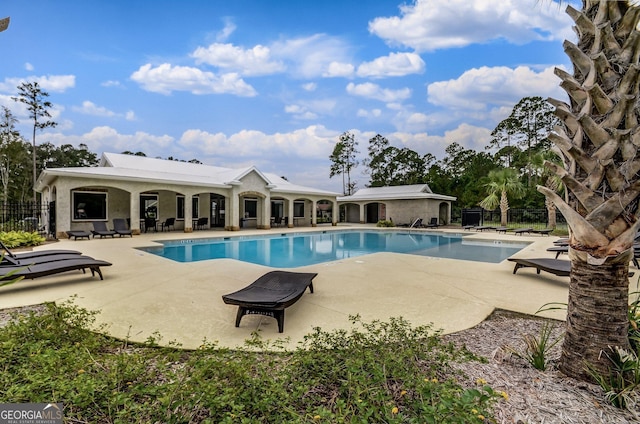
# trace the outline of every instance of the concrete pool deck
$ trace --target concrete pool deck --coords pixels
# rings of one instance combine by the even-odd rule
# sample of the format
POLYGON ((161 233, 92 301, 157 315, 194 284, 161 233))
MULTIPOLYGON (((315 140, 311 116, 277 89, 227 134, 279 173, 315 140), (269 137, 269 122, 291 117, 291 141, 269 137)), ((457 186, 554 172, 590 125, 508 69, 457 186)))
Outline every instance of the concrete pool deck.
MULTIPOLYGON (((402 316, 413 325, 433 324, 434 328, 449 333, 473 327, 485 319, 496 308, 533 315, 545 303, 567 301, 569 277, 559 277, 543 272, 537 276, 534 269, 523 269, 513 276, 513 263, 506 261, 496 264, 389 253, 380 253, 290 269, 294 271, 319 273, 314 280, 315 293, 307 293, 295 304, 286 310, 284 333, 279 334, 276 319, 255 315, 244 316, 239 328, 235 328, 236 307, 224 304, 221 296, 246 286, 272 268, 226 259, 185 263, 178 263, 135 248, 154 245, 156 240, 262 235, 276 233, 368 228, 372 226, 342 225, 336 227, 254 230, 235 232, 211 231, 153 233, 124 238, 80 240, 63 240, 38 247, 34 250, 73 249, 95 258, 112 262, 112 266, 103 268, 104 280, 77 272, 29 280, 0 288, 0 309, 53 301, 60 303, 70 299, 78 306, 99 312, 96 324, 105 324, 109 335, 141 342, 155 334, 161 334, 160 344, 176 342, 187 348, 197 348, 204 340, 228 347, 240 346, 257 329, 263 339, 288 338, 292 348, 317 326, 325 330, 351 327, 349 316, 359 314, 364 321, 402 316)), ((554 258, 554 254, 546 251, 557 238, 552 236, 503 234, 445 229, 439 231, 463 233, 470 238, 485 240, 524 241, 532 243, 514 256, 554 258)), ((565 311, 550 311, 540 315, 564 320, 565 311)))

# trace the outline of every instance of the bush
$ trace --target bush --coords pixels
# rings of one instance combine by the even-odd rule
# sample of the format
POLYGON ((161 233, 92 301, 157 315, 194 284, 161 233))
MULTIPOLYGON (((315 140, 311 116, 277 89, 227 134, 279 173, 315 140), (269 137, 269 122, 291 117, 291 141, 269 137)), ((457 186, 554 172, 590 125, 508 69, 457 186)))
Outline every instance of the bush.
POLYGON ((376 224, 377 227, 394 227, 395 225, 392 220, 379 220, 376 224))
POLYGON ((45 241, 46 239, 36 232, 14 231, 7 232, 0 232, 0 241, 10 248, 18 247, 23 246, 35 246, 39 245, 45 241))
POLYGON ((191 351, 157 346, 158 335, 143 344, 132 344, 92 332, 95 314, 68 304, 63 306, 48 305, 45 313, 23 316, 0 329, 0 363, 4 364, 0 378, 0 402, 64 402, 65 418, 71 422, 111 423, 116 422, 154 422, 279 423, 283 422, 314 423, 399 422, 452 423, 482 422, 491 414, 491 406, 505 395, 478 381, 478 387, 464 388, 457 382, 461 374, 448 365, 455 361, 478 360, 472 354, 441 341, 439 334, 424 326, 413 328, 403 319, 392 319, 388 322, 362 323, 358 317, 352 317, 352 329, 327 332, 316 327, 294 351, 287 351, 280 342, 263 341, 256 332, 241 350, 221 349, 205 341, 199 350, 191 351))

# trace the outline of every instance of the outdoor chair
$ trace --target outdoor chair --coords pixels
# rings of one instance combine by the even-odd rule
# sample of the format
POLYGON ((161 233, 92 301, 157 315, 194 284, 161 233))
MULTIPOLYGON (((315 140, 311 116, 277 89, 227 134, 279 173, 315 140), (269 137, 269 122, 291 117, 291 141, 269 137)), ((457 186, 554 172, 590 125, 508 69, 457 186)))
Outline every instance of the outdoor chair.
POLYGON ((546 235, 548 236, 553 230, 552 228, 547 228, 543 229, 534 229, 530 231, 533 233, 543 235, 543 236, 546 235))
POLYGON ((17 253, 13 253, 4 243, 0 241, 0 248, 4 253, 4 257, 6 260, 11 259, 17 261, 27 260, 37 258, 50 256, 63 255, 79 255, 82 253, 74 250, 55 249, 42 251, 37 251, 17 253))
POLYGON ((275 217, 273 223, 274 226, 279 227, 283 225, 283 217, 275 217))
POLYGON ((514 230, 514 234, 521 235, 524 233, 526 233, 530 234, 533 230, 534 229, 530 227, 526 227, 524 228, 518 228, 514 230))
POLYGON ((313 286, 312 281, 318 273, 302 273, 282 271, 272 271, 265 274, 246 287, 233 293, 221 296, 226 304, 237 305, 238 309, 234 326, 239 327, 242 317, 247 314, 258 314, 272 317, 277 320, 279 333, 284 331, 284 310, 298 301, 302 297, 308 286, 311 293, 313 293, 313 286))
POLYGON ((197 224, 197 229, 206 229, 208 226, 208 218, 206 217, 202 217, 198 219, 197 224))
POLYGON ((161 224, 161 231, 165 231, 165 228, 168 232, 169 231, 173 228, 175 231, 174 223, 175 225, 175 218, 171 217, 173 218, 168 218, 163 222, 161 224))
POLYGON ((130 230, 125 219, 123 218, 114 218, 113 221, 114 226, 114 230, 120 237, 128 235, 128 236, 132 237, 132 230, 130 230))
POLYGON ((115 231, 111 230, 108 229, 105 222, 103 221, 93 221, 92 223, 94 228, 92 232, 94 239, 97 234, 101 237, 99 238, 107 237, 109 237, 108 236, 113 238, 116 233, 115 231))
POLYGON ((75 241, 79 238, 85 238, 90 239, 91 234, 89 231, 79 230, 72 230, 70 231, 66 231, 66 233, 69 239, 74 238, 75 241))
POLYGON ((418 228, 423 227, 422 221, 423 222, 422 218, 417 218, 419 219, 413 220, 415 221, 411 224, 409 228, 418 228))
POLYGON ((157 222, 155 218, 151 217, 146 217, 144 220, 144 232, 146 233, 152 230, 157 233, 157 222))
POLYGON ((76 255, 75 257, 53 261, 28 265, 6 266, 0 267, 0 278, 17 278, 21 277, 27 279, 33 279, 41 277, 59 274, 65 272, 76 270, 82 270, 84 274, 87 269, 91 270, 92 275, 98 274, 102 281, 103 277, 100 267, 112 265, 111 263, 99 260, 86 256, 76 255))
POLYGON ((425 225, 425 227, 430 228, 438 227, 439 226, 438 222, 438 218, 434 217, 432 217, 429 222, 429 223, 425 225))
POLYGON ((559 276, 570 276, 571 262, 563 260, 547 258, 508 258, 509 261, 515 262, 515 266, 512 274, 516 274, 517 270, 521 268, 530 267, 535 268, 538 275, 541 270, 559 276))

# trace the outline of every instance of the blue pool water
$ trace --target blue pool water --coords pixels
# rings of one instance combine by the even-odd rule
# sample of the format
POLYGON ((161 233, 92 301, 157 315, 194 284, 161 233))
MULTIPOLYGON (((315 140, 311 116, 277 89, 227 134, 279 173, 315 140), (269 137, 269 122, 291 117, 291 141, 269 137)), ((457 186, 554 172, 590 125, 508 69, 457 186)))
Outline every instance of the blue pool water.
POLYGON ((141 248, 141 250, 180 262, 187 262, 226 258, 279 268, 291 268, 355 257, 378 252, 391 252, 435 257, 494 263, 500 262, 527 246, 527 243, 512 243, 492 241, 465 240, 464 235, 389 231, 329 231, 325 232, 297 233, 264 236, 238 237, 229 237, 213 239, 193 239, 173 241, 160 241, 164 246, 141 248))

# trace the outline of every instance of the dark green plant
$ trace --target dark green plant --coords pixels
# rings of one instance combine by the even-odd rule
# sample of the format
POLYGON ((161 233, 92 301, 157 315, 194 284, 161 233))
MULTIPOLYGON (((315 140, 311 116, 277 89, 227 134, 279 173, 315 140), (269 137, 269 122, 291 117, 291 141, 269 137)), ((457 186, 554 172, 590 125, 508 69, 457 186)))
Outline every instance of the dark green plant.
POLYGON ((392 220, 379 220, 376 224, 377 227, 394 227, 395 225, 392 220))
POLYGON ((609 375, 603 375, 590 364, 586 365, 589 373, 605 392, 605 397, 607 401, 616 407, 634 409, 640 399, 640 361, 635 353, 618 347, 611 347, 609 352, 602 352, 609 360, 611 365, 609 375))
POLYGON ((551 339, 554 327, 551 323, 545 322, 541 327, 540 332, 537 336, 530 334, 524 336, 525 349, 522 351, 518 351, 512 348, 508 349, 516 356, 527 361, 535 368, 542 371, 546 370, 547 364, 547 353, 562 339, 559 337, 554 340, 551 339))
POLYGON ((475 387, 463 387, 456 381, 462 381, 461 373, 448 366, 451 362, 477 360, 472 354, 441 341, 439 334, 424 326, 414 328, 402 319, 392 319, 388 322, 364 323, 354 316, 352 329, 327 332, 316 327, 294 351, 286 350, 284 341, 265 341, 256 332, 243 348, 235 350, 223 349, 205 340, 199 349, 191 351, 156 346, 161 335, 154 335, 144 344, 133 344, 125 340, 116 340, 88 329, 95 328, 95 314, 69 304, 58 306, 49 304, 44 312, 17 317, 0 331, 0 402, 65 402, 65 419, 71 422, 112 423, 149 422, 178 423, 190 422, 241 423, 321 422, 326 423, 386 422, 465 423, 490 420, 492 405, 506 395, 481 382, 475 387))
POLYGON ((8 247, 11 248, 23 246, 36 246, 42 244, 46 239, 36 232, 16 231, 9 231, 7 232, 0 232, 0 241, 8 247))

